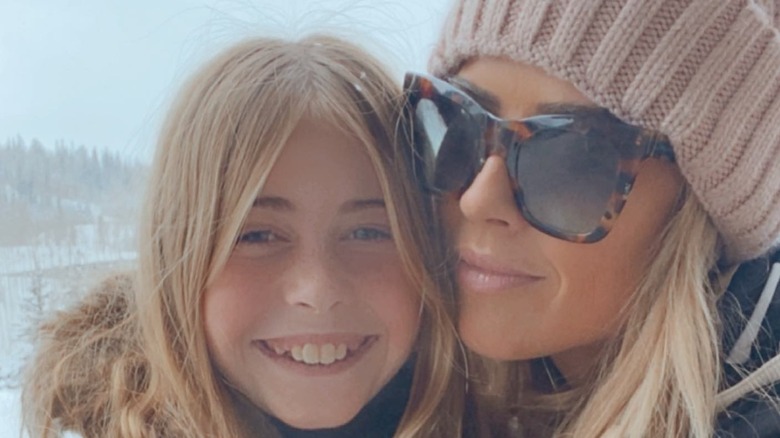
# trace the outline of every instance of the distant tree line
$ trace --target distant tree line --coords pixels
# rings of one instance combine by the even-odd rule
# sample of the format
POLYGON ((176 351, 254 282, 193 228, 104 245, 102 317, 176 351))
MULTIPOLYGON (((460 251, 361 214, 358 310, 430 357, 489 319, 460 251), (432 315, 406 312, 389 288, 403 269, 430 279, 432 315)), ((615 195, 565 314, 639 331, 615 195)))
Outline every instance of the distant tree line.
POLYGON ((131 263, 136 241, 136 227, 141 198, 145 190, 147 165, 124 157, 112 151, 58 142, 52 148, 34 139, 28 142, 19 137, 0 142, 0 352, 0 389, 17 388, 26 357, 32 351, 30 342, 35 338, 35 329, 51 312, 62 308, 82 294, 102 272, 122 268, 131 263))
POLYGON ((116 152, 59 142, 49 149, 35 139, 28 142, 17 136, 0 144, 0 246, 38 245, 47 244, 68 244, 79 238, 77 226, 93 224, 101 233, 111 233, 134 226, 140 203, 140 197, 144 191, 147 167, 144 163, 128 160, 116 152))

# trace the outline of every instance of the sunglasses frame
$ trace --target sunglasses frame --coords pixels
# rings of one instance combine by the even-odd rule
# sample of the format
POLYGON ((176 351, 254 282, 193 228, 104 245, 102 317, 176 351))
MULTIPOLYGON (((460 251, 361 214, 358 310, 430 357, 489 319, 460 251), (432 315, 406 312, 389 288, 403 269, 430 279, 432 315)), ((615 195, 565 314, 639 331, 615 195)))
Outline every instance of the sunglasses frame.
MULTIPOLYGON (((505 159, 508 174, 511 181, 516 206, 524 219, 536 229, 550 236, 576 243, 592 243, 601 240, 608 234, 624 207, 637 175, 642 161, 648 158, 667 158, 671 163, 675 161, 673 149, 667 137, 652 131, 623 122, 603 108, 581 113, 539 115, 519 120, 502 119, 486 110, 468 94, 445 80, 424 74, 406 73, 404 84, 406 100, 405 117, 413 132, 415 157, 422 162, 415 165, 417 170, 431 167, 425 158, 432 155, 421 149, 425 147, 419 139, 419 133, 414 126, 414 114, 421 100, 429 100, 440 109, 445 105, 454 105, 465 111, 472 119, 480 124, 483 138, 479 139, 480 160, 473 175, 469 175, 460 189, 459 196, 469 187, 489 156, 497 155, 505 159), (536 133, 546 129, 559 129, 565 123, 569 132, 578 132, 585 136, 599 134, 610 141, 618 153, 617 177, 615 186, 609 197, 604 213, 593 230, 583 233, 566 232, 538 220, 526 207, 522 188, 512 173, 507 156, 511 149, 517 150, 536 133)), ((428 189, 440 193, 447 193, 438 189, 426 179, 422 184, 428 189)))

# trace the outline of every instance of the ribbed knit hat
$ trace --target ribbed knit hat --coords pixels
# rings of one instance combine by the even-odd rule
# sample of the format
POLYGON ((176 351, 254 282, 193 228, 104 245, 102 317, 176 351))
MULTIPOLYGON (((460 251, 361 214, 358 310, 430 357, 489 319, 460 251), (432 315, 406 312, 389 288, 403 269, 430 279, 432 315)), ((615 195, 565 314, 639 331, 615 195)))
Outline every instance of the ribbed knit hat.
POLYGON ((572 82, 581 92, 622 119, 669 135, 681 170, 724 238, 732 260, 739 261, 758 256, 780 243, 780 36, 777 25, 780 20, 780 0, 456 0, 428 66, 437 77, 456 73, 464 63, 478 57, 497 56, 538 66, 552 75, 572 82))

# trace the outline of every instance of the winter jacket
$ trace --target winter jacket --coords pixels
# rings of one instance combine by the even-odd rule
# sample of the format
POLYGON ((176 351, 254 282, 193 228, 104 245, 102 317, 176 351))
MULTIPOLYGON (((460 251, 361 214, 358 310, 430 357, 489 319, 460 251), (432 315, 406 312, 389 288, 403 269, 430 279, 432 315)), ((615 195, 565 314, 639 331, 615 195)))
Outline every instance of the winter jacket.
POLYGON ((734 275, 725 294, 719 303, 719 312, 724 325, 723 350, 727 355, 723 358, 724 376, 724 389, 718 395, 718 404, 721 409, 717 419, 716 438, 759 438, 780 437, 780 346, 780 249, 768 255, 742 264, 734 275))

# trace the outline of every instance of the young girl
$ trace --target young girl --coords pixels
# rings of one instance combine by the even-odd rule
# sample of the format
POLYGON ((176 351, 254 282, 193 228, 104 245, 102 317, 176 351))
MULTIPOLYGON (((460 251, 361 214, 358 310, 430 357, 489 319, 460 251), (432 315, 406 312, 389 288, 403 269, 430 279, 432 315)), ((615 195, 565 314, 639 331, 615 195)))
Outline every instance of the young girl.
POLYGON ((440 258, 428 206, 411 179, 411 158, 395 134, 402 101, 400 90, 375 60, 349 43, 317 35, 294 43, 262 38, 238 44, 213 59, 186 84, 172 108, 160 136, 143 217, 137 272, 109 279, 77 307, 59 315, 47 325, 24 392, 25 421, 32 436, 51 436, 68 429, 85 437, 392 436, 459 436, 462 385, 452 385, 458 370, 445 281, 437 273, 440 258))
POLYGON ((527 437, 647 437, 780 436, 780 414, 772 397, 780 370, 780 295, 778 291, 780 227, 780 3, 769 0, 628 0, 457 0, 429 65, 435 76, 408 75, 407 86, 413 117, 423 138, 418 146, 427 163, 427 184, 443 194, 442 206, 458 256, 457 274, 461 291, 459 329, 466 345, 483 356, 504 361, 480 374, 489 408, 498 412, 498 429, 527 437))

